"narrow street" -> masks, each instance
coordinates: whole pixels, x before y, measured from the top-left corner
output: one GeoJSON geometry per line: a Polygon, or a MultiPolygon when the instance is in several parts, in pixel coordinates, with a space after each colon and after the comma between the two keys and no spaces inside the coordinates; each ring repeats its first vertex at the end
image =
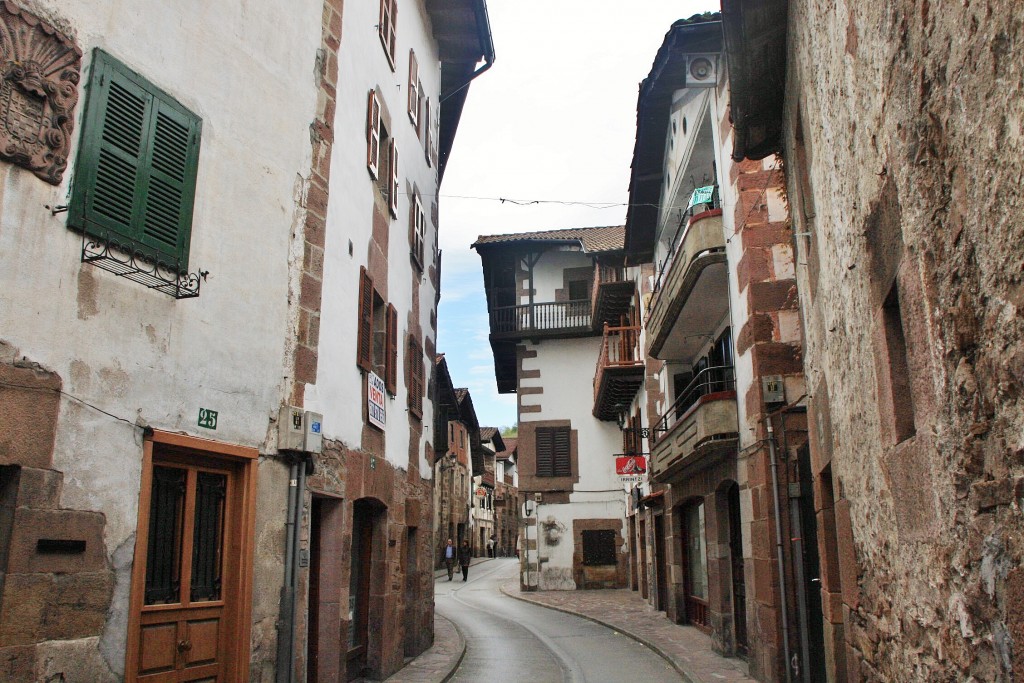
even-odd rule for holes
{"type": "Polygon", "coordinates": [[[526,603],[504,595],[499,587],[517,577],[518,561],[512,558],[495,560],[471,567],[468,582],[464,583],[459,575],[450,583],[445,576],[435,582],[435,604],[438,613],[456,623],[466,639],[466,654],[450,680],[461,683],[472,681],[529,681],[533,683],[632,680],[676,682],[684,680],[665,660],[639,643],[606,627],[582,618],[526,603]]]}

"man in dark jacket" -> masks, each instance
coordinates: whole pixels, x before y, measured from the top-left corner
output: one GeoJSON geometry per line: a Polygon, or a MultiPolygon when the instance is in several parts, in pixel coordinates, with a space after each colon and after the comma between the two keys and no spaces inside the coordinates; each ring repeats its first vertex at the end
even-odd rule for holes
{"type": "Polygon", "coordinates": [[[461,567],[464,583],[468,578],[468,573],[471,560],[471,550],[468,540],[463,540],[462,544],[459,549],[458,554],[459,563],[461,567]]]}

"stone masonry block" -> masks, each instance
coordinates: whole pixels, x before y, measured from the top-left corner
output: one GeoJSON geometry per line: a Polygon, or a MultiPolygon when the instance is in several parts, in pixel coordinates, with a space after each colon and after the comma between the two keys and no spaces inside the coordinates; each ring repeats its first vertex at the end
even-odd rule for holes
{"type": "Polygon", "coordinates": [[[783,310],[795,310],[798,305],[797,289],[795,280],[790,279],[766,282],[751,282],[747,298],[749,314],[773,312],[783,310]]]}
{"type": "Polygon", "coordinates": [[[59,505],[60,496],[62,491],[63,475],[60,471],[27,467],[21,467],[19,474],[18,490],[15,506],[38,509],[56,509],[59,505]]]}
{"type": "Polygon", "coordinates": [[[0,604],[0,642],[11,645],[25,645],[48,640],[62,640],[97,635],[102,631],[110,604],[114,580],[111,572],[63,574],[8,574],[5,581],[3,600],[0,604]]]}
{"type": "Polygon", "coordinates": [[[47,469],[51,464],[60,399],[61,379],[56,374],[34,367],[23,367],[8,365],[0,365],[0,465],[18,465],[47,469]]]}
{"type": "Polygon", "coordinates": [[[15,512],[13,528],[8,557],[8,571],[12,573],[64,573],[101,572],[107,570],[106,551],[103,536],[105,518],[101,513],[71,510],[40,510],[28,508],[18,508],[15,512]],[[62,541],[85,541],[85,552],[66,553],[39,552],[38,545],[40,539],[62,541]]]}

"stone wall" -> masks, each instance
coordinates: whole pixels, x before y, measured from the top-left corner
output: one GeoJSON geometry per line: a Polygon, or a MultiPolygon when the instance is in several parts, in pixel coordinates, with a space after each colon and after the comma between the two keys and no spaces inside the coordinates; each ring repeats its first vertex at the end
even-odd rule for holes
{"type": "Polygon", "coordinates": [[[1023,59],[1024,19],[1015,0],[943,4],[903,0],[886,3],[818,3],[796,0],[790,3],[785,155],[789,200],[797,230],[797,263],[804,323],[816,496],[821,530],[826,620],[834,636],[829,665],[836,680],[1008,680],[1024,671],[1022,476],[1024,472],[1023,346],[1024,202],[1023,59]]]}

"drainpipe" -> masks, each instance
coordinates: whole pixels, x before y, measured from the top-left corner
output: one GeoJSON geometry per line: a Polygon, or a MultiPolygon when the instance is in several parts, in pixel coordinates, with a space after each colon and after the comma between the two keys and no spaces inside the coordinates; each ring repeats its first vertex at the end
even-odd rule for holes
{"type": "Polygon", "coordinates": [[[301,515],[304,502],[304,489],[308,463],[305,454],[299,454],[292,461],[289,467],[289,480],[286,527],[284,582],[282,588],[279,609],[276,683],[291,683],[294,679],[295,651],[295,613],[298,578],[297,564],[299,556],[301,515]]]}
{"type": "MultiPolygon", "coordinates": [[[[792,525],[792,554],[794,565],[798,623],[802,667],[799,673],[802,683],[811,683],[808,612],[807,600],[806,579],[803,560],[804,553],[802,533],[803,529],[802,512],[800,506],[800,499],[803,494],[802,483],[798,477],[798,483],[789,485],[790,520],[792,525]]],[[[789,405],[780,412],[783,451],[788,453],[786,423],[785,419],[791,409],[789,405]]]]}
{"type": "Polygon", "coordinates": [[[765,421],[767,430],[773,489],[777,559],[780,587],[780,603],[782,614],[782,626],[786,679],[787,683],[792,683],[792,675],[790,663],[787,593],[784,562],[784,552],[782,539],[781,512],[779,500],[778,466],[774,438],[774,431],[770,416],[766,416],[765,421]]]}

